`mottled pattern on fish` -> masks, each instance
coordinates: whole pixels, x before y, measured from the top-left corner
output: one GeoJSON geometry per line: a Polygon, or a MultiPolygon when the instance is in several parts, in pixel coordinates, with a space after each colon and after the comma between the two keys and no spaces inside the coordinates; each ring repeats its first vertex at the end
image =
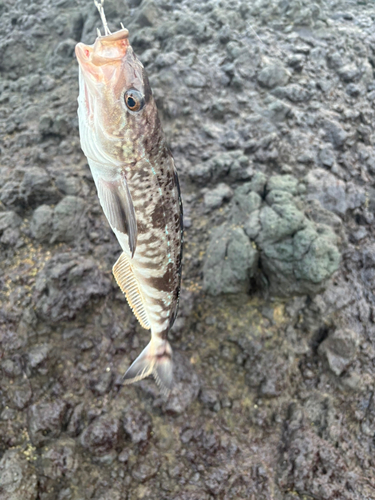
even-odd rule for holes
{"type": "Polygon", "coordinates": [[[182,222],[182,207],[178,179],[172,155],[165,141],[156,107],[144,68],[131,49],[127,37],[127,29],[97,39],[93,47],[78,43],[76,52],[80,65],[79,123],[82,148],[88,159],[103,210],[120,244],[123,251],[113,270],[117,281],[142,326],[151,329],[151,342],[127,371],[125,378],[131,382],[152,374],[163,385],[169,387],[172,376],[171,349],[166,339],[177,313],[180,287],[183,231],[182,222]]]}
{"type": "MultiPolygon", "coordinates": [[[[182,213],[177,178],[172,157],[166,145],[162,143],[160,153],[156,156],[141,160],[131,167],[124,167],[137,218],[138,231],[137,246],[134,256],[131,262],[135,275],[140,283],[146,309],[153,333],[165,338],[176,317],[177,312],[181,273],[182,229],[182,213]]],[[[127,238],[115,229],[114,231],[123,249],[128,250],[127,238]]]]}

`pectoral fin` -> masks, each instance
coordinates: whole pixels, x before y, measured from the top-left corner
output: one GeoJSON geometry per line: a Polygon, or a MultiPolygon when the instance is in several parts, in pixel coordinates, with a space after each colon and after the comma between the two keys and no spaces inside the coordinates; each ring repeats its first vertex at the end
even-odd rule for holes
{"type": "Polygon", "coordinates": [[[129,246],[132,258],[136,249],[137,239],[137,224],[134,207],[129,189],[125,177],[117,181],[109,182],[99,179],[97,185],[99,199],[104,212],[111,226],[122,233],[127,234],[129,246]]]}

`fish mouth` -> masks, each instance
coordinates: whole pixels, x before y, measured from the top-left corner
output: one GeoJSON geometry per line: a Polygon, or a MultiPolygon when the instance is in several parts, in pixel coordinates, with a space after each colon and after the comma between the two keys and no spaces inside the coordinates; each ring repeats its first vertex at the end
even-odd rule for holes
{"type": "Polygon", "coordinates": [[[76,45],[75,50],[77,59],[84,73],[89,73],[96,79],[98,79],[100,73],[99,68],[105,65],[121,61],[126,54],[129,44],[128,36],[129,34],[128,30],[124,28],[114,33],[104,36],[98,36],[93,45],[87,45],[81,42],[76,45]]]}

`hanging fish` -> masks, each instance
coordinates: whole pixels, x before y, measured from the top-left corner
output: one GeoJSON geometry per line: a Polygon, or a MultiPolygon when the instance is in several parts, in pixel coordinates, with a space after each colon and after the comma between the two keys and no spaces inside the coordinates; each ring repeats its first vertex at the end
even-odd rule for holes
{"type": "Polygon", "coordinates": [[[166,143],[149,83],[143,65],[134,53],[128,39],[128,30],[124,28],[114,33],[109,32],[102,4],[96,2],[104,27],[104,37],[99,32],[94,45],[77,44],[75,51],[79,64],[79,83],[78,112],[81,147],[88,160],[103,211],[123,251],[112,269],[115,278],[142,327],[151,330],[151,341],[129,368],[124,376],[125,383],[131,383],[142,379],[152,374],[163,389],[171,388],[173,375],[172,352],[167,336],[177,314],[180,288],[183,233],[181,197],[178,178],[172,155],[166,143]]]}

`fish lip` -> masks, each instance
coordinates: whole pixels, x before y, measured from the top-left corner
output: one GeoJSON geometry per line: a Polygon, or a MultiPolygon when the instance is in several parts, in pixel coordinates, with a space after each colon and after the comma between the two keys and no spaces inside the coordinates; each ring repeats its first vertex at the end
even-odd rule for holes
{"type": "Polygon", "coordinates": [[[129,32],[125,28],[111,34],[97,37],[93,45],[87,45],[81,42],[77,43],[75,49],[75,53],[79,63],[83,67],[87,69],[91,66],[100,66],[117,61],[120,61],[125,55],[129,46],[128,38],[129,32]],[[117,57],[109,57],[101,54],[106,52],[106,47],[108,48],[112,45],[117,46],[119,50],[117,57]]]}
{"type": "Polygon", "coordinates": [[[97,40],[101,40],[99,41],[103,43],[111,43],[125,39],[127,39],[129,35],[129,31],[125,28],[115,32],[108,35],[97,37],[97,40]]]}

